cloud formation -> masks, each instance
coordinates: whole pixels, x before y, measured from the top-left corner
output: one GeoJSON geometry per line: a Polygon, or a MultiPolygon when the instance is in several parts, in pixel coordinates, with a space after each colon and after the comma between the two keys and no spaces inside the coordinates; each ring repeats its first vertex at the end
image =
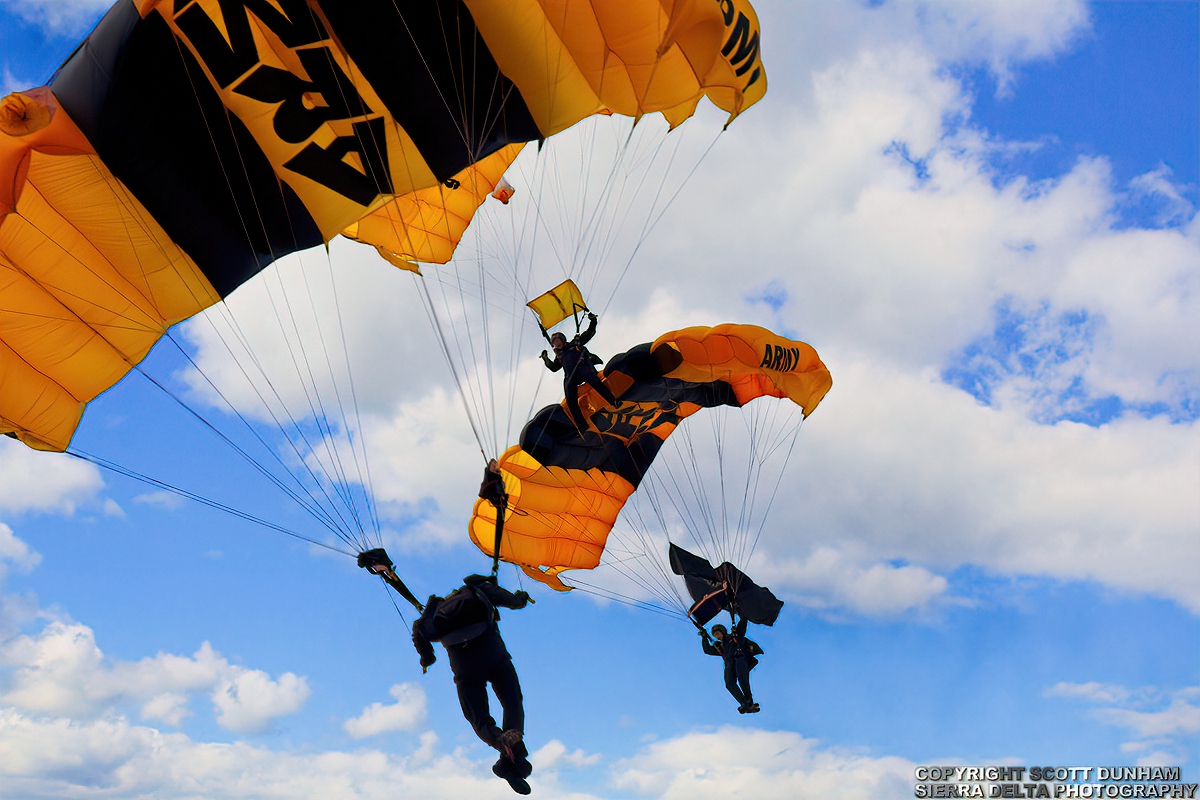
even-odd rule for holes
{"type": "Polygon", "coordinates": [[[0,522],[0,587],[3,583],[9,568],[15,568],[18,572],[27,573],[33,570],[41,560],[41,555],[29,547],[27,543],[17,537],[8,525],[0,522]]]}
{"type": "Polygon", "coordinates": [[[359,716],[343,722],[343,728],[352,738],[361,739],[393,731],[414,730],[424,722],[427,710],[425,691],[419,686],[412,683],[395,684],[389,689],[389,693],[397,702],[387,705],[376,702],[365,708],[359,716]]]}
{"type": "MultiPolygon", "coordinates": [[[[511,789],[490,774],[489,763],[475,763],[460,754],[439,752],[436,735],[426,734],[417,748],[405,754],[391,754],[376,750],[336,751],[296,754],[241,743],[201,742],[180,733],[167,733],[131,723],[123,717],[83,722],[62,718],[42,718],[8,708],[0,709],[0,776],[13,796],[67,796],[83,798],[119,796],[150,796],[183,800],[187,798],[304,798],[319,797],[360,798],[397,797],[459,798],[463,797],[500,798],[511,797],[511,789]]],[[[557,796],[580,797],[566,792],[557,796]]]]}
{"type": "Polygon", "coordinates": [[[1122,745],[1121,750],[1137,757],[1139,765],[1179,764],[1187,760],[1200,730],[1200,686],[1190,686],[1168,691],[1157,687],[1142,687],[1135,690],[1117,684],[1059,682],[1044,691],[1047,697],[1058,697],[1090,703],[1093,707],[1091,715],[1102,723],[1127,730],[1133,738],[1122,745]]]}
{"type": "Polygon", "coordinates": [[[33,512],[71,514],[80,506],[92,504],[104,485],[97,468],[92,464],[66,456],[35,451],[12,439],[0,436],[0,514],[9,515],[33,512]]]}
{"type": "Polygon", "coordinates": [[[206,692],[213,704],[218,725],[242,734],[262,732],[279,718],[299,710],[311,694],[305,679],[287,671],[274,680],[264,672],[233,665],[205,642],[191,657],[162,653],[133,662],[108,659],[98,647],[92,629],[80,623],[54,619],[35,635],[19,635],[0,643],[0,663],[11,673],[1,698],[6,705],[23,712],[69,715],[83,719],[110,715],[127,706],[138,707],[141,718],[177,725],[192,713],[188,705],[191,696],[206,692]]]}
{"type": "Polygon", "coordinates": [[[652,797],[728,798],[733,797],[861,798],[899,797],[911,792],[914,764],[898,757],[874,757],[822,747],[817,742],[790,731],[772,731],[726,726],[713,731],[696,731],[650,745],[634,757],[613,764],[614,785],[652,797]]]}

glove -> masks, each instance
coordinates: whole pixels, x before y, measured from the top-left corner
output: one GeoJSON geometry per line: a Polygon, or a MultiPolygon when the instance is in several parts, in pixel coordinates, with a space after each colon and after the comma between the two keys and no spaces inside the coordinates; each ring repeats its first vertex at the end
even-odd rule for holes
{"type": "Polygon", "coordinates": [[[546,350],[542,350],[540,355],[543,360],[548,360],[548,353],[546,350]]]}
{"type": "Polygon", "coordinates": [[[436,661],[436,655],[431,655],[428,659],[424,658],[421,659],[421,665],[423,674],[427,672],[428,668],[433,665],[436,661]]]}
{"type": "Polygon", "coordinates": [[[588,316],[590,322],[596,322],[597,320],[597,316],[594,312],[590,312],[589,311],[588,316]]]}
{"type": "Polygon", "coordinates": [[[514,593],[514,597],[519,601],[529,604],[535,604],[535,602],[531,596],[524,590],[519,590],[514,593]]]}

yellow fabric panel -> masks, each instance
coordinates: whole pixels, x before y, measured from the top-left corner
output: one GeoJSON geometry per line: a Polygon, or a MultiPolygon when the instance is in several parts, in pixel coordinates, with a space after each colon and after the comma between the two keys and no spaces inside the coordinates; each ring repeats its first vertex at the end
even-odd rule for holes
{"type": "MultiPolygon", "coordinates": [[[[474,21],[501,71],[516,84],[539,129],[548,137],[605,108],[605,103],[597,92],[598,83],[588,82],[588,71],[597,79],[604,74],[604,43],[589,2],[558,3],[559,8],[550,10],[539,0],[465,0],[474,21]],[[565,41],[551,21],[565,25],[569,40],[565,41]]],[[[615,85],[612,92],[620,93],[615,85]]]]}
{"type": "Polygon", "coordinates": [[[454,250],[479,207],[490,195],[522,148],[523,144],[512,144],[505,147],[457,174],[458,188],[450,189],[440,184],[393,198],[342,231],[345,237],[376,247],[391,263],[414,261],[429,263],[446,263],[452,257],[454,250]]]}
{"type": "Polygon", "coordinates": [[[15,326],[28,325],[30,335],[40,335],[45,325],[24,315],[16,318],[6,310],[14,294],[11,279],[14,272],[0,259],[0,434],[13,433],[19,440],[36,449],[60,451],[66,448],[84,410],[84,403],[73,397],[58,384],[37,370],[6,344],[15,326]]]}
{"type": "Polygon", "coordinates": [[[565,569],[556,567],[546,568],[542,569],[525,565],[519,565],[523,572],[529,577],[542,583],[550,588],[560,592],[565,592],[569,591],[573,588],[563,583],[557,576],[565,569]]]}
{"type": "Polygon", "coordinates": [[[537,314],[542,328],[548,329],[574,314],[578,311],[586,308],[586,304],[578,287],[570,278],[530,302],[526,305],[537,314]]]}
{"type": "MultiPolygon", "coordinates": [[[[632,492],[634,487],[619,476],[597,470],[568,470],[544,466],[518,446],[512,446],[498,459],[510,501],[501,544],[501,558],[507,562],[530,567],[555,566],[564,569],[591,569],[598,564],[609,532],[621,508],[632,492]],[[569,528],[563,529],[563,517],[571,520],[569,528]]],[[[483,552],[490,555],[494,552],[495,509],[488,501],[478,500],[475,505],[468,529],[470,537],[483,552]]]]}
{"type": "MultiPolygon", "coordinates": [[[[120,379],[131,367],[120,351],[65,307],[59,299],[42,285],[0,257],[0,288],[4,289],[0,302],[0,338],[13,353],[54,383],[73,401],[84,401],[94,397],[120,379]]],[[[0,230],[9,227],[10,216],[0,230]]]]}
{"type": "Polygon", "coordinates": [[[730,112],[731,119],[761,99],[767,91],[767,80],[760,56],[756,50],[753,55],[748,54],[733,64],[729,59],[738,57],[748,43],[746,39],[754,37],[760,28],[756,12],[748,0],[732,0],[731,9],[722,34],[723,40],[722,49],[730,47],[728,55],[715,59],[708,72],[698,71],[707,90],[706,95],[714,105],[730,112]],[[743,35],[743,21],[747,32],[743,35]]]}
{"type": "Polygon", "coordinates": [[[501,69],[518,86],[540,129],[549,136],[602,109],[634,117],[661,111],[673,127],[691,115],[703,95],[734,117],[762,97],[767,80],[746,42],[758,29],[757,16],[745,0],[728,5],[707,0],[664,0],[644,3],[580,2],[576,0],[466,0],[472,16],[501,69]],[[733,37],[729,56],[742,58],[734,65],[721,52],[733,37]],[[752,81],[754,69],[745,66],[753,60],[760,75],[752,81]]]}
{"type": "Polygon", "coordinates": [[[655,341],[654,348],[665,345],[675,348],[685,359],[680,366],[668,373],[668,377],[701,382],[719,379],[730,382],[742,404],[762,395],[789,398],[802,408],[806,417],[815,409],[832,385],[830,373],[812,347],[803,342],[790,340],[755,325],[724,324],[713,327],[694,327],[664,334],[655,341]]]}
{"type": "Polygon", "coordinates": [[[44,90],[36,94],[50,112],[50,123],[23,136],[0,135],[0,221],[0,340],[4,354],[0,403],[1,424],[35,447],[65,450],[82,412],[83,405],[111,386],[140,361],[168,328],[220,299],[207,280],[101,163],[67,115],[55,107],[52,96],[44,90]]]}

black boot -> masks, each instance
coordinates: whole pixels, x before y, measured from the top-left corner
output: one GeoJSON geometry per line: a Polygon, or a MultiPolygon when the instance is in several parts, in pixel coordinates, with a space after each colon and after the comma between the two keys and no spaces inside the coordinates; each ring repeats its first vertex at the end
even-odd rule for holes
{"type": "Polygon", "coordinates": [[[492,770],[495,775],[507,781],[514,792],[523,795],[531,794],[531,788],[529,784],[521,774],[516,764],[505,755],[502,755],[493,766],[492,770]]]}

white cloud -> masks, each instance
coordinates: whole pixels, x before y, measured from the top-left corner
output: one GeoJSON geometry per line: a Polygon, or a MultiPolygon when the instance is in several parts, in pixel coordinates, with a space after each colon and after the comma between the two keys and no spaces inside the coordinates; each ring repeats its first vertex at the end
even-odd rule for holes
{"type": "Polygon", "coordinates": [[[10,565],[22,573],[27,573],[33,570],[41,561],[41,555],[29,547],[27,543],[16,536],[8,525],[0,522],[0,585],[2,585],[10,565]]]}
{"type": "MultiPolygon", "coordinates": [[[[436,736],[427,733],[417,748],[408,754],[391,754],[375,750],[287,753],[240,743],[197,742],[180,733],[164,733],[148,727],[134,725],[122,717],[81,723],[64,718],[39,718],[11,709],[0,709],[0,773],[8,795],[25,796],[208,798],[292,798],[335,797],[352,799],[377,797],[504,798],[513,795],[507,785],[490,774],[490,759],[475,763],[459,753],[439,753],[436,736]]],[[[535,786],[556,796],[579,797],[559,790],[554,782],[534,779],[535,786]]]]}
{"type": "Polygon", "coordinates": [[[988,408],[930,376],[910,376],[881,363],[838,359],[834,390],[803,430],[791,468],[792,493],[774,507],[770,530],[760,546],[766,562],[779,562],[787,552],[810,552],[825,546],[886,561],[897,559],[942,570],[975,563],[999,574],[1023,574],[1098,581],[1113,587],[1168,597],[1193,610],[1200,610],[1200,592],[1187,566],[1200,560],[1200,511],[1193,500],[1200,481],[1200,426],[1127,416],[1098,428],[1072,423],[1037,425],[1017,410],[988,408]]]}
{"type": "Polygon", "coordinates": [[[537,771],[567,768],[577,768],[594,766],[599,762],[601,757],[599,753],[588,754],[581,749],[570,751],[564,743],[559,740],[555,739],[548,742],[529,756],[537,771]]]}
{"type": "Polygon", "coordinates": [[[178,494],[173,492],[163,491],[156,491],[137,495],[133,499],[134,503],[156,506],[165,510],[175,510],[184,506],[184,499],[178,494]]]}
{"type": "Polygon", "coordinates": [[[1112,725],[1130,729],[1135,735],[1145,738],[1152,738],[1172,736],[1190,736],[1200,732],[1200,705],[1196,705],[1196,695],[1193,691],[1191,696],[1177,696],[1172,699],[1168,707],[1162,710],[1152,712],[1129,709],[1105,709],[1098,714],[1099,718],[1112,725]]]}
{"type": "Polygon", "coordinates": [[[802,560],[767,560],[755,577],[775,587],[788,587],[791,593],[799,594],[798,603],[814,609],[836,608],[871,616],[887,615],[927,609],[946,594],[948,586],[946,579],[921,567],[909,565],[897,566],[885,563],[858,564],[844,552],[829,546],[821,546],[802,560]]]}
{"type": "Polygon", "coordinates": [[[1049,688],[1045,693],[1049,696],[1055,696],[1085,699],[1096,702],[1114,704],[1123,702],[1129,699],[1131,692],[1123,686],[1111,684],[1103,684],[1096,682],[1077,684],[1066,682],[1061,682],[1049,688]]]}
{"type": "Polygon", "coordinates": [[[49,36],[77,36],[82,34],[100,18],[101,14],[112,4],[105,0],[3,0],[3,4],[8,12],[31,24],[42,27],[49,36]]]}
{"type": "Polygon", "coordinates": [[[388,691],[397,702],[387,705],[377,702],[365,708],[360,715],[343,723],[343,727],[349,735],[356,739],[361,739],[387,732],[402,730],[413,730],[425,721],[426,713],[426,698],[423,688],[412,683],[395,684],[388,691]]]}
{"type": "Polygon", "coordinates": [[[158,720],[175,727],[181,725],[185,718],[192,715],[191,710],[187,708],[188,697],[184,694],[176,693],[168,693],[154,696],[141,707],[141,718],[147,720],[158,720]]]}
{"type": "Polygon", "coordinates": [[[1122,751],[1138,754],[1138,764],[1147,765],[1176,764],[1186,761],[1193,750],[1196,735],[1200,733],[1200,686],[1192,686],[1168,692],[1155,687],[1142,687],[1136,690],[1113,684],[1060,682],[1046,690],[1047,696],[1084,700],[1101,707],[1091,710],[1091,716],[1107,725],[1127,729],[1135,739],[1121,744],[1122,751]]]}
{"type": "Polygon", "coordinates": [[[614,785],[652,797],[681,798],[787,797],[792,798],[873,798],[900,797],[912,791],[913,764],[898,757],[875,757],[825,746],[791,731],[772,731],[725,726],[713,731],[697,731],[650,745],[634,757],[613,764],[614,785]]]}
{"type": "Polygon", "coordinates": [[[919,18],[924,40],[940,57],[955,61],[985,61],[996,75],[1001,93],[1011,91],[1014,64],[1023,62],[1047,59],[1064,51],[1073,40],[1087,31],[1089,25],[1086,4],[1077,0],[1059,0],[1052,2],[1029,0],[963,3],[952,0],[928,0],[917,3],[892,4],[901,7],[892,11],[893,15],[911,14],[919,18]]]}
{"type": "Polygon", "coordinates": [[[1146,202],[1158,204],[1158,221],[1160,225],[1183,221],[1193,216],[1196,210],[1191,201],[1185,197],[1176,183],[1172,181],[1173,174],[1171,169],[1165,165],[1161,165],[1156,169],[1135,177],[1128,183],[1132,202],[1146,202]]]}
{"type": "Polygon", "coordinates": [[[71,515],[78,506],[92,503],[103,486],[98,469],[92,464],[64,455],[35,451],[25,445],[6,437],[0,437],[0,513],[51,512],[71,515]]]}
{"type": "Polygon", "coordinates": [[[302,707],[312,693],[305,679],[289,672],[283,674],[276,680],[271,679],[264,671],[236,669],[232,675],[223,679],[213,691],[211,697],[218,712],[217,721],[221,726],[238,733],[256,733],[264,731],[276,718],[293,713],[302,707]]]}
{"type": "Polygon", "coordinates": [[[178,726],[191,712],[187,705],[191,695],[208,691],[219,725],[240,733],[261,732],[276,719],[301,709],[311,693],[305,679],[289,672],[272,679],[265,672],[232,665],[206,642],[190,657],[162,653],[133,662],[108,659],[96,643],[92,629],[79,623],[52,620],[37,635],[18,635],[0,644],[0,662],[13,671],[1,698],[5,704],[22,711],[44,714],[68,714],[81,719],[109,714],[129,704],[138,708],[143,719],[152,719],[178,726]]]}

